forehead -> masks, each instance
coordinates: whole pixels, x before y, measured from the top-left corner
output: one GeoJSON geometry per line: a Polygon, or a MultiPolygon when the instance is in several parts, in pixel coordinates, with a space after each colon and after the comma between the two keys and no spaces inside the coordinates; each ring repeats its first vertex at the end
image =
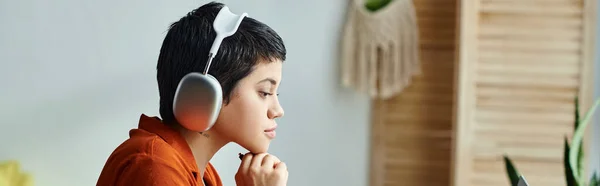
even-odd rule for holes
{"type": "Polygon", "coordinates": [[[261,62],[259,62],[254,68],[250,75],[249,73],[248,79],[259,79],[270,78],[274,79],[279,82],[281,78],[282,72],[282,61],[278,60],[277,61],[261,62]]]}

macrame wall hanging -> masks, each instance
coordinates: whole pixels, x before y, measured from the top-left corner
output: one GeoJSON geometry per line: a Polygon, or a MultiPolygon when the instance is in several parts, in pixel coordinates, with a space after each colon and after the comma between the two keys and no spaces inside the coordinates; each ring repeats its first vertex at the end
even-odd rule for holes
{"type": "Polygon", "coordinates": [[[384,6],[375,10],[368,8],[364,0],[351,0],[341,42],[342,85],[367,94],[372,98],[381,99],[386,99],[396,95],[409,85],[413,76],[421,73],[419,54],[419,47],[418,28],[415,9],[412,0],[388,0],[384,6]]]}

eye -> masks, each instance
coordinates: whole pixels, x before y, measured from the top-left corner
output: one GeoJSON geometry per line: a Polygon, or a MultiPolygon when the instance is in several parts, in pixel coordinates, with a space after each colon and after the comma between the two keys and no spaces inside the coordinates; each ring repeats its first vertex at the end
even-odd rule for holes
{"type": "Polygon", "coordinates": [[[261,97],[266,97],[274,94],[263,91],[258,92],[260,93],[261,97]]]}

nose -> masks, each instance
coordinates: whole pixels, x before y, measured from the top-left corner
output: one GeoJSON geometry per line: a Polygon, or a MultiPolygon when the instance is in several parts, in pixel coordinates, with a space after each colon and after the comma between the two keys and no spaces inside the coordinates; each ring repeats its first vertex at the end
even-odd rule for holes
{"type": "Polygon", "coordinates": [[[277,101],[272,108],[269,109],[268,113],[268,117],[271,119],[275,119],[281,117],[283,117],[284,113],[284,111],[282,107],[281,106],[278,101],[277,101]]]}

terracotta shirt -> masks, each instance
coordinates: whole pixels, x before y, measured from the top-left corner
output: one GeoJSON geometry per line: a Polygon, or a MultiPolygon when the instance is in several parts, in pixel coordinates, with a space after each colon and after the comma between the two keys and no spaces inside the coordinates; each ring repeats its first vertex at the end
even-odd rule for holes
{"type": "Polygon", "coordinates": [[[139,121],[139,125],[138,129],[133,129],[129,131],[130,138],[117,147],[108,159],[98,179],[97,186],[202,186],[202,180],[209,186],[222,186],[221,180],[213,166],[209,163],[205,169],[203,178],[198,176],[199,171],[190,148],[182,136],[176,131],[165,125],[156,117],[149,117],[142,114],[139,121]]]}

